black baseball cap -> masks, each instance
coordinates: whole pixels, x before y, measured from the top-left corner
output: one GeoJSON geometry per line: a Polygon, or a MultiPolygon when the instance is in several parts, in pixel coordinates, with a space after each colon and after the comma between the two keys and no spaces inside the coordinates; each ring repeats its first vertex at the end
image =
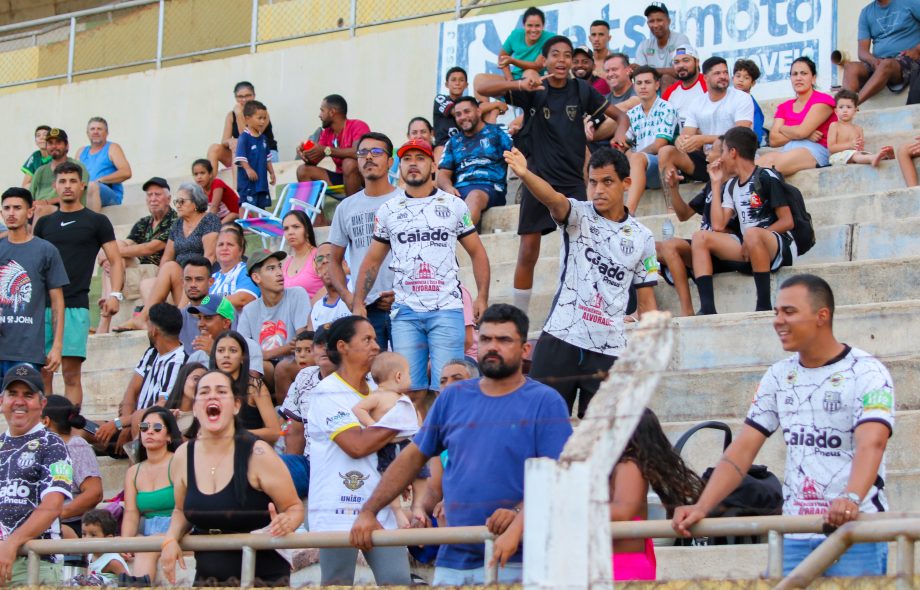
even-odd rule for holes
{"type": "Polygon", "coordinates": [[[165,189],[170,190],[170,187],[168,183],[164,178],[160,177],[152,177],[142,185],[142,190],[146,192],[150,186],[158,186],[165,189]]]}
{"type": "Polygon", "coordinates": [[[31,365],[27,363],[21,363],[10,368],[4,376],[2,384],[2,390],[7,391],[10,385],[16,381],[20,381],[24,383],[34,392],[44,394],[44,388],[42,379],[40,373],[31,365]]]}
{"type": "Polygon", "coordinates": [[[68,136],[66,132],[62,129],[58,128],[52,128],[48,134],[46,140],[54,139],[62,141],[69,144],[68,136]]]}
{"type": "Polygon", "coordinates": [[[663,12],[667,17],[671,16],[667,7],[663,2],[656,1],[649,4],[644,11],[644,15],[646,18],[651,14],[655,12],[663,12]]]}
{"type": "Polygon", "coordinates": [[[580,53],[586,55],[589,59],[594,60],[594,55],[592,49],[585,46],[579,46],[573,50],[573,57],[580,53]]]}
{"type": "Polygon", "coordinates": [[[0,197],[0,203],[7,198],[21,198],[26,201],[30,208],[34,201],[32,194],[29,190],[21,187],[10,187],[4,191],[0,197]]]}
{"type": "Polygon", "coordinates": [[[332,325],[331,321],[316,327],[314,333],[314,337],[313,341],[314,345],[319,344],[325,346],[328,333],[332,325]]]}

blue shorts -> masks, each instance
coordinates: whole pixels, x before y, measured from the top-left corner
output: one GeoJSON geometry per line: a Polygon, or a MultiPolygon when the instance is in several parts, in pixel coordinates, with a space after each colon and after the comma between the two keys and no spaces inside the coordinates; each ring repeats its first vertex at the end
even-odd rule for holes
{"type": "Polygon", "coordinates": [[[123,192],[119,192],[115,190],[110,186],[104,183],[96,182],[99,187],[101,206],[104,207],[119,205],[123,202],[123,192]]]}
{"type": "Polygon", "coordinates": [[[144,518],[143,536],[150,536],[163,535],[168,531],[171,520],[171,516],[152,516],[144,518]]]}
{"type": "Polygon", "coordinates": [[[506,188],[499,185],[491,184],[471,184],[460,187],[456,187],[462,199],[466,200],[466,198],[471,191],[478,190],[484,192],[488,197],[488,201],[486,206],[483,211],[493,207],[497,207],[506,205],[506,188]]]}
{"type": "Polygon", "coordinates": [[[817,167],[824,167],[829,165],[829,151],[827,147],[815,142],[804,139],[802,140],[794,140],[790,141],[782,147],[782,152],[787,152],[795,149],[804,148],[810,153],[815,160],[817,167]]]}
{"type": "Polygon", "coordinates": [[[269,209],[271,205],[271,197],[269,192],[259,192],[257,193],[252,193],[245,195],[240,194],[240,202],[249,204],[262,209],[269,209]]]}
{"type": "MultiPolygon", "coordinates": [[[[482,585],[485,581],[485,568],[481,567],[465,570],[436,566],[432,586],[455,586],[482,585]]],[[[513,584],[520,583],[523,578],[523,567],[521,562],[509,563],[504,567],[499,566],[498,573],[498,582],[504,584],[513,584]]]]}
{"type": "Polygon", "coordinates": [[[646,189],[656,190],[661,188],[661,184],[658,154],[645,154],[647,159],[646,180],[646,189]]]}
{"type": "Polygon", "coordinates": [[[310,461],[305,455],[285,454],[281,454],[280,457],[287,467],[294,483],[297,493],[300,498],[307,498],[309,490],[310,468],[310,461]]]}
{"type": "Polygon", "coordinates": [[[429,389],[435,391],[439,391],[441,370],[448,361],[464,356],[465,329],[462,308],[425,312],[418,312],[407,306],[393,306],[397,311],[392,316],[392,331],[393,349],[407,358],[410,367],[411,389],[417,391],[429,389]],[[430,363],[430,381],[428,376],[430,363]]]}
{"type": "MultiPolygon", "coordinates": [[[[848,577],[881,576],[887,574],[888,544],[883,542],[878,543],[865,543],[855,544],[824,572],[823,576],[836,577],[848,577]]],[[[784,538],[783,547],[783,576],[787,575],[827,538],[823,536],[817,536],[810,539],[796,539],[784,538]]]]}

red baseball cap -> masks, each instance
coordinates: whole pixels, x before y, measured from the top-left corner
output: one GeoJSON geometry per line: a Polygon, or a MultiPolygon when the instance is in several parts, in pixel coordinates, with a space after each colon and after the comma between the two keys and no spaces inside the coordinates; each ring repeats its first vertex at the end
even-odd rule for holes
{"type": "Polygon", "coordinates": [[[397,154],[398,158],[402,158],[406,152],[415,149],[424,153],[433,159],[433,151],[431,145],[427,142],[421,139],[410,139],[398,149],[397,154]]]}

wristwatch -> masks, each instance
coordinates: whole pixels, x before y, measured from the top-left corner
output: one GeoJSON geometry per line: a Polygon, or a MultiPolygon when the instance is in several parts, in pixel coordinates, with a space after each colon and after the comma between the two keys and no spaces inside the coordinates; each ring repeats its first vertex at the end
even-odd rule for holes
{"type": "Polygon", "coordinates": [[[115,426],[119,431],[123,429],[123,426],[120,417],[117,417],[113,422],[115,426]]]}
{"type": "Polygon", "coordinates": [[[111,291],[110,296],[115,298],[118,302],[123,302],[125,298],[124,297],[123,293],[119,292],[112,292],[111,291]]]}
{"type": "Polygon", "coordinates": [[[859,495],[853,492],[846,492],[848,493],[841,494],[838,498],[843,498],[848,500],[852,502],[858,506],[861,504],[861,499],[859,495]]]}
{"type": "Polygon", "coordinates": [[[331,147],[327,146],[326,146],[324,150],[324,155],[327,157],[331,156],[332,152],[332,151],[331,147]]]}

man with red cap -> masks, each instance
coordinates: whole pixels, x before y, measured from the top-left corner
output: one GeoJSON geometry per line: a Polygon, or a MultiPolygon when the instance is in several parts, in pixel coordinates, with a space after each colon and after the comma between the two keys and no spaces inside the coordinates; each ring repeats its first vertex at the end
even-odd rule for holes
{"type": "Polygon", "coordinates": [[[365,316],[365,295],[372,287],[386,255],[392,250],[392,260],[389,266],[394,272],[395,302],[391,311],[393,349],[409,359],[413,402],[439,387],[440,370],[448,360],[463,356],[464,332],[463,309],[455,250],[458,240],[471,258],[478,294],[473,306],[476,320],[487,306],[490,271],[488,258],[471,218],[470,211],[462,199],[436,188],[432,178],[435,167],[432,146],[422,139],[411,139],[398,149],[400,175],[405,183],[404,192],[382,204],[375,217],[373,241],[358,273],[352,310],[355,314],[365,316]],[[430,380],[428,373],[429,361],[431,368],[430,380]]]}

